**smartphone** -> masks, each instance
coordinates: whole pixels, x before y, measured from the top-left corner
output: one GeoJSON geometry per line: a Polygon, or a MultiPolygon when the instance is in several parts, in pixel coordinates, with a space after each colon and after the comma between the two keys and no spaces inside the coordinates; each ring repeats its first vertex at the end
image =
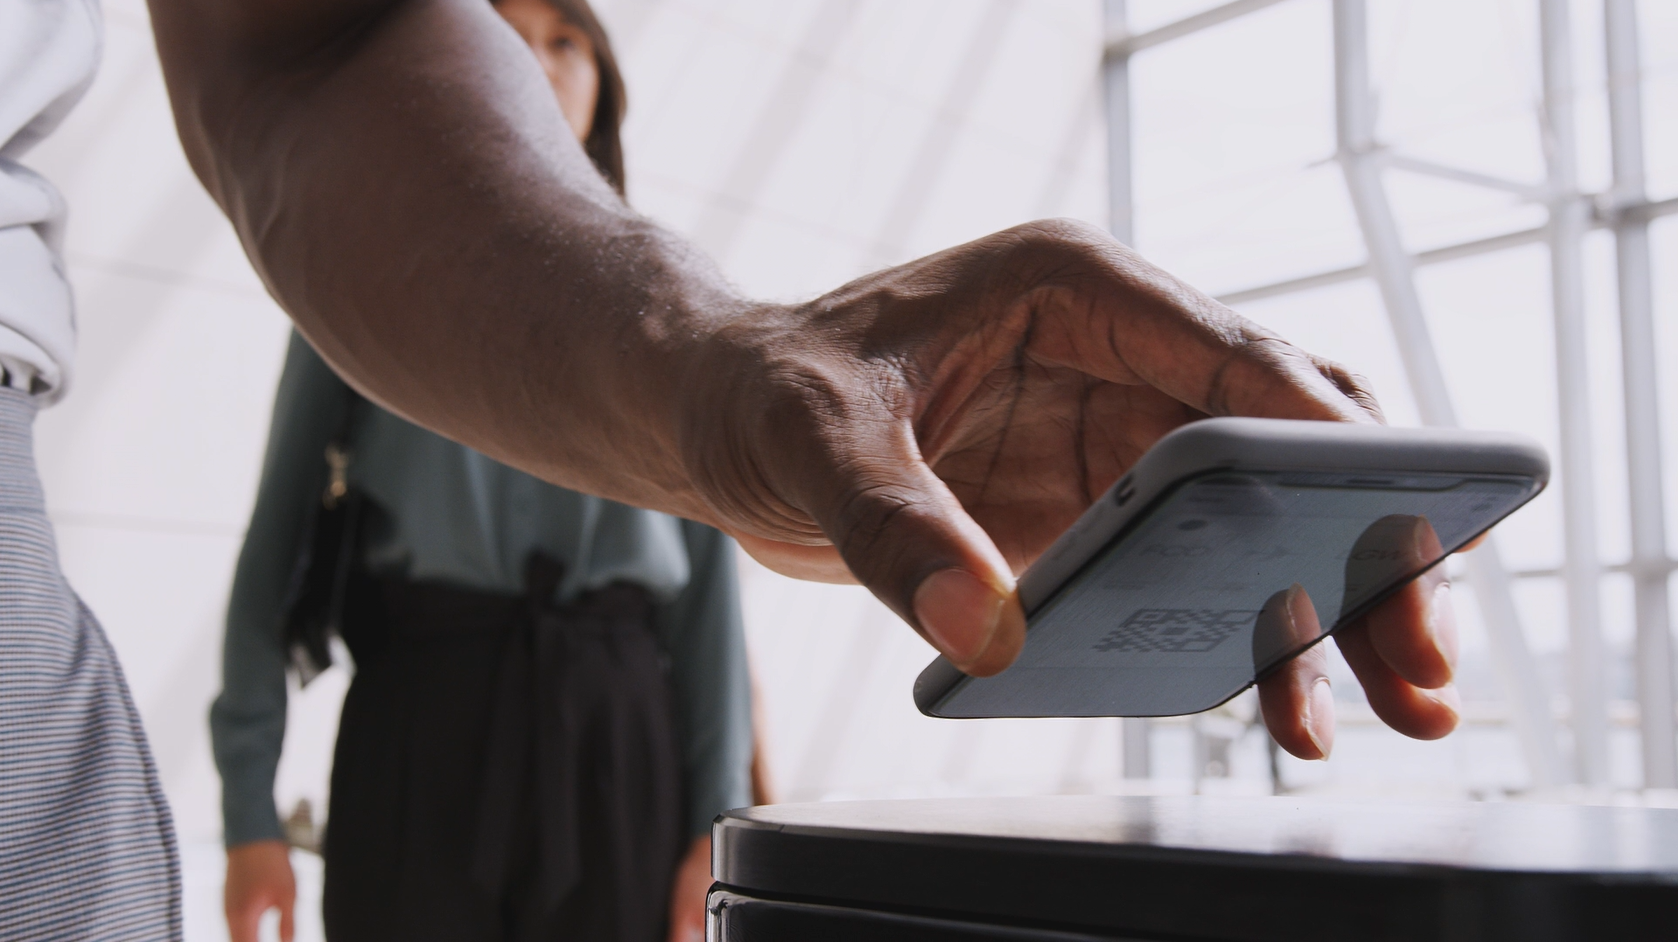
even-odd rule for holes
{"type": "Polygon", "coordinates": [[[1219,705],[1338,628],[1353,622],[1401,587],[1535,497],[1548,482],[1548,458],[1539,444],[1505,433],[1246,418],[1212,418],[1188,424],[1163,438],[1022,575],[1017,585],[1027,616],[1027,637],[1017,662],[995,677],[969,678],[941,657],[923,671],[914,685],[915,703],[927,715],[954,718],[1061,716],[1167,716],[1200,712],[1219,705]],[[1279,601],[1297,584],[1307,592],[1321,623],[1313,629],[1281,616],[1279,601]]]}

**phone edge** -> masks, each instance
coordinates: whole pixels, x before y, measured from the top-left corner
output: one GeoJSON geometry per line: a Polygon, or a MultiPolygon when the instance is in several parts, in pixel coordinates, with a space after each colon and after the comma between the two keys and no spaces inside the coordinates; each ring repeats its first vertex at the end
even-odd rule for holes
{"type": "MultiPolygon", "coordinates": [[[[1529,477],[1537,486],[1522,503],[1486,528],[1490,530],[1547,488],[1550,471],[1547,453],[1535,440],[1513,433],[1436,428],[1420,429],[1295,420],[1216,417],[1187,424],[1162,437],[1020,576],[1017,586],[1028,619],[1104,547],[1178,486],[1198,475],[1223,470],[1303,471],[1320,470],[1327,457],[1337,452],[1350,463],[1333,468],[1337,471],[1480,473],[1529,477]],[[1452,463],[1418,461],[1415,449],[1423,443],[1455,446],[1452,463]],[[1513,468],[1511,459],[1525,459],[1527,469],[1513,468]],[[1055,562],[1064,557],[1079,560],[1069,566],[1055,562]],[[1106,508],[1092,519],[1090,510],[1106,508]],[[1130,491],[1122,503],[1115,498],[1130,491]],[[1086,551],[1067,557],[1075,549],[1086,551]]],[[[911,694],[921,714],[944,719],[1003,718],[948,716],[938,708],[970,678],[940,654],[918,674],[911,694]]],[[[1332,635],[1338,624],[1300,651],[1332,635]]],[[[1370,604],[1390,596],[1395,587],[1370,604]]]]}

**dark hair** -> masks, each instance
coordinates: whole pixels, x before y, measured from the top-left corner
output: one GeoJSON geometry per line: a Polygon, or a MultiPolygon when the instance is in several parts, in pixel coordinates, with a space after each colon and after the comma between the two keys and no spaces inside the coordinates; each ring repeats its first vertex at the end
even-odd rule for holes
{"type": "Polygon", "coordinates": [[[568,21],[586,34],[594,49],[599,82],[599,89],[591,128],[583,143],[585,151],[605,178],[621,196],[625,194],[625,172],[620,130],[628,105],[625,85],[607,34],[587,0],[545,0],[568,21]]]}

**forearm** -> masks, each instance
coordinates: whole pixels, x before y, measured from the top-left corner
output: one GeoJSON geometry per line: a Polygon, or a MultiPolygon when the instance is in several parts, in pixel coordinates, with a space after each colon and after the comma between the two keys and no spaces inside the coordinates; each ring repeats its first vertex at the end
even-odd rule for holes
{"type": "Polygon", "coordinates": [[[324,357],[371,398],[415,421],[563,486],[703,519],[711,516],[688,482],[678,441],[695,337],[746,308],[704,257],[627,209],[594,170],[568,128],[528,53],[483,0],[413,0],[345,15],[230,13],[211,0],[152,0],[159,44],[185,147],[200,176],[229,215],[269,288],[324,357]]]}

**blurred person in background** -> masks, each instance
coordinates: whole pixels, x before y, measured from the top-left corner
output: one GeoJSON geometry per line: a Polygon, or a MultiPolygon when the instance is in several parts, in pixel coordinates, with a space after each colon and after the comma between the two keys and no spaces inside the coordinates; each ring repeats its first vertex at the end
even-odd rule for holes
{"type": "MultiPolygon", "coordinates": [[[[224,686],[211,711],[212,742],[223,785],[227,918],[232,942],[255,942],[262,913],[279,908],[281,938],[292,938],[295,882],[272,791],[285,728],[288,659],[306,680],[327,661],[322,617],[337,625],[353,656],[355,672],[340,722],[324,847],[326,932],[332,940],[587,940],[597,942],[682,942],[703,937],[704,896],[710,882],[710,822],[722,811],[751,803],[752,722],[732,541],[713,528],[555,487],[408,422],[360,398],[294,333],[281,380],[257,502],[234,582],[224,650],[224,686]],[[338,580],[346,584],[336,612],[299,614],[298,607],[328,605],[338,580]]],[[[533,50],[577,139],[614,190],[625,191],[620,128],[627,96],[610,45],[587,0],[502,0],[494,6],[533,50]]]]}

